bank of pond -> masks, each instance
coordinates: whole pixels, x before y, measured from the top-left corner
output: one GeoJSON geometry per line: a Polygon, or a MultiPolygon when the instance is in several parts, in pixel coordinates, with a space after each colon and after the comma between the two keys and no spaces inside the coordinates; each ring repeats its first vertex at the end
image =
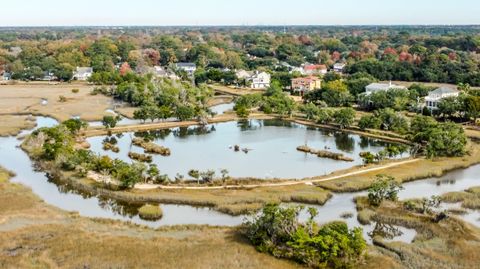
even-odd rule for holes
{"type": "MultiPolygon", "coordinates": [[[[102,148],[102,142],[106,137],[95,137],[88,139],[94,151],[114,157],[128,160],[128,152],[142,152],[143,148],[134,146],[131,142],[134,137],[151,137],[152,141],[171,149],[171,156],[154,156],[152,161],[157,162],[162,172],[171,175],[193,168],[205,169],[224,168],[229,169],[231,174],[237,176],[255,176],[268,178],[283,175],[296,178],[319,175],[362,163],[357,154],[363,151],[377,152],[383,149],[388,143],[345,133],[335,133],[281,121],[248,121],[244,122],[230,122],[201,127],[178,128],[138,134],[128,133],[116,137],[120,153],[104,152],[102,148]],[[354,159],[353,163],[337,161],[299,152],[295,149],[301,140],[316,148],[329,148],[329,150],[341,152],[354,159]],[[229,146],[237,144],[253,149],[247,153],[233,151],[229,146]]],[[[165,225],[198,224],[233,226],[241,224],[247,216],[230,216],[205,207],[198,207],[183,205],[161,204],[161,218],[154,220],[139,217],[139,209],[145,204],[126,203],[78,191],[58,182],[41,171],[36,170],[27,154],[19,148],[20,140],[16,137],[0,137],[0,165],[12,171],[17,175],[11,181],[24,184],[47,203],[68,211],[77,211],[81,216],[106,218],[126,221],[149,226],[154,228],[165,225]]],[[[466,169],[451,172],[439,178],[431,178],[403,184],[404,188],[399,195],[400,199],[428,197],[456,191],[462,191],[478,185],[477,175],[480,171],[480,164],[466,169]]],[[[366,238],[383,226],[380,222],[366,225],[359,223],[353,197],[367,194],[364,192],[335,194],[323,206],[313,205],[319,212],[315,220],[322,224],[336,220],[343,220],[351,227],[362,227],[366,238]]],[[[404,227],[390,227],[399,230],[389,240],[411,242],[415,236],[415,231],[404,227]]],[[[480,226],[478,211],[472,210],[458,216],[471,224],[480,226]]],[[[37,117],[37,128],[55,126],[57,122],[49,118],[37,117]]],[[[302,210],[301,219],[307,219],[307,212],[302,210]]],[[[23,137],[32,131],[24,131],[17,137],[23,137]]]]}
{"type": "MultiPolygon", "coordinates": [[[[143,138],[155,144],[170,150],[171,154],[167,157],[157,154],[152,154],[152,163],[156,164],[161,173],[167,175],[172,180],[181,175],[188,178],[188,172],[193,169],[201,171],[214,170],[219,175],[222,169],[228,170],[230,176],[234,178],[295,179],[325,175],[336,171],[350,168],[363,163],[360,153],[367,151],[375,154],[394,144],[374,139],[346,133],[329,131],[280,120],[248,120],[246,121],[235,121],[202,126],[184,127],[137,133],[125,133],[112,136],[103,136],[91,137],[87,139],[91,146],[90,150],[98,154],[120,159],[126,162],[133,162],[129,156],[130,152],[141,154],[145,153],[144,147],[139,146],[138,138],[143,138]],[[335,156],[339,155],[343,158],[332,158],[328,156],[308,154],[297,150],[298,145],[306,145],[313,148],[319,149],[323,152],[330,152],[335,156]],[[112,139],[113,137],[120,152],[104,150],[103,143],[112,139]],[[243,150],[235,151],[236,146],[243,150]]],[[[396,156],[396,158],[409,157],[408,151],[396,156]]]]}

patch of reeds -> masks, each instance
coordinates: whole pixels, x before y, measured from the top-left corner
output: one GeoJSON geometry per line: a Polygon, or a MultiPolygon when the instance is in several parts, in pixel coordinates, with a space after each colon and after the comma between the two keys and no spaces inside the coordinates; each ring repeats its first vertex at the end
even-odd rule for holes
{"type": "Polygon", "coordinates": [[[107,151],[110,150],[113,152],[117,153],[120,152],[120,148],[117,146],[107,142],[104,142],[103,145],[103,150],[107,151]]]}
{"type": "Polygon", "coordinates": [[[138,209],[139,217],[146,220],[157,220],[162,218],[163,214],[163,212],[160,206],[158,205],[147,204],[145,205],[144,205],[138,209]]]}
{"type": "Polygon", "coordinates": [[[129,152],[128,155],[128,157],[134,160],[136,160],[142,162],[147,162],[149,163],[153,161],[153,157],[151,155],[141,154],[133,152],[129,152]]]}
{"type": "Polygon", "coordinates": [[[135,145],[143,148],[145,153],[158,154],[164,156],[170,156],[171,152],[169,148],[164,147],[151,142],[148,142],[141,138],[133,138],[132,143],[135,145]]]}
{"type": "Polygon", "coordinates": [[[256,202],[252,202],[254,203],[245,203],[225,204],[221,204],[215,207],[216,210],[220,212],[234,216],[236,216],[248,214],[252,214],[256,212],[261,209],[264,205],[264,203],[256,202]]]}
{"type": "Polygon", "coordinates": [[[305,145],[297,147],[297,150],[303,152],[312,154],[316,155],[321,158],[327,158],[335,160],[339,160],[344,161],[351,162],[355,161],[353,159],[340,153],[336,153],[324,150],[316,150],[309,147],[305,145]]]}
{"type": "Polygon", "coordinates": [[[289,198],[290,202],[302,203],[320,205],[324,205],[332,196],[333,195],[329,192],[316,192],[312,193],[305,193],[291,194],[289,198]]]}

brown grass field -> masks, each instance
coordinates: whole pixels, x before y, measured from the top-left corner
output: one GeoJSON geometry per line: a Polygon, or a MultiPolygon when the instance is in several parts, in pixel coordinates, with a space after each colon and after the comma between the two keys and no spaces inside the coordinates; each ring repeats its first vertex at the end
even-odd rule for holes
{"type": "Polygon", "coordinates": [[[0,268],[300,268],[295,263],[283,260],[278,260],[268,255],[259,253],[233,228],[227,228],[200,226],[181,226],[152,229],[115,221],[83,218],[74,213],[65,212],[44,203],[27,188],[8,182],[9,173],[1,169],[0,174],[0,268]]]}
{"type": "Polygon", "coordinates": [[[25,116],[2,115],[0,115],[0,136],[14,136],[18,134],[21,130],[34,128],[36,124],[33,117],[25,116]]]}
{"type": "Polygon", "coordinates": [[[52,117],[60,121],[66,120],[74,116],[79,116],[86,121],[100,120],[105,113],[106,109],[110,108],[112,99],[101,95],[89,95],[94,86],[83,84],[61,84],[57,85],[41,84],[19,84],[17,85],[0,85],[0,115],[19,115],[32,114],[52,117]],[[65,102],[59,102],[59,96],[64,96],[67,98],[65,102]],[[48,105],[41,104],[42,99],[48,100],[48,105]],[[79,89],[79,93],[73,93],[71,89],[79,89]]]}

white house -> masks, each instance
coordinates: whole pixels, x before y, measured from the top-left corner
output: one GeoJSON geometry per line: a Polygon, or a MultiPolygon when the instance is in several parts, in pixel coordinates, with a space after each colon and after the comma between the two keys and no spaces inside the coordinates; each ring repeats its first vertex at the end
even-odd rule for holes
{"type": "Polygon", "coordinates": [[[192,63],[178,63],[177,62],[176,67],[178,70],[182,70],[186,72],[187,72],[188,75],[191,76],[195,73],[196,69],[197,69],[196,64],[192,63]]]}
{"type": "Polygon", "coordinates": [[[75,72],[74,70],[73,79],[76,80],[85,81],[92,76],[93,72],[93,68],[91,67],[77,67],[75,72]]]}
{"type": "Polygon", "coordinates": [[[346,64],[344,63],[336,63],[335,65],[334,63],[333,69],[334,71],[339,73],[343,73],[344,69],[346,66],[346,64]]]}
{"type": "Polygon", "coordinates": [[[251,88],[256,89],[264,89],[270,87],[271,78],[270,74],[269,74],[265,72],[261,72],[255,71],[255,72],[251,77],[246,80],[250,82],[251,82],[251,88]]]}
{"type": "Polygon", "coordinates": [[[306,75],[306,73],[303,67],[293,67],[289,73],[291,74],[295,72],[297,72],[301,74],[302,75],[306,75]]]}
{"type": "Polygon", "coordinates": [[[151,74],[158,78],[168,78],[174,80],[178,80],[179,78],[176,74],[169,70],[161,66],[154,66],[152,67],[138,67],[136,71],[141,74],[151,74]]]}
{"type": "Polygon", "coordinates": [[[451,88],[445,87],[441,87],[429,92],[428,96],[425,97],[425,105],[428,109],[433,110],[439,109],[438,108],[438,103],[443,99],[449,97],[458,97],[460,93],[458,90],[451,88]]]}
{"type": "Polygon", "coordinates": [[[367,95],[378,92],[383,91],[388,91],[393,89],[406,90],[408,89],[404,86],[397,85],[393,84],[390,82],[389,84],[383,83],[372,83],[368,85],[365,87],[367,95]]]}
{"type": "Polygon", "coordinates": [[[249,78],[253,75],[253,72],[244,70],[242,69],[236,71],[236,75],[238,79],[243,79],[247,80],[249,78]]]}
{"type": "Polygon", "coordinates": [[[7,72],[3,72],[0,76],[0,81],[7,81],[11,80],[11,74],[7,72]]]}

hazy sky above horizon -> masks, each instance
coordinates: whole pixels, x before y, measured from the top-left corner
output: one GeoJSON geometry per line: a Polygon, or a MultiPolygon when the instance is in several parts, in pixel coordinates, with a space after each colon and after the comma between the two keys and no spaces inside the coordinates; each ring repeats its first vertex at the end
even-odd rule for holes
{"type": "Polygon", "coordinates": [[[280,0],[242,0],[238,1],[220,0],[138,0],[134,1],[120,0],[17,0],[13,1],[2,1],[1,5],[0,26],[68,26],[83,25],[87,26],[96,25],[305,25],[345,25],[368,24],[480,24],[480,0],[406,0],[400,1],[378,0],[298,0],[294,1],[280,0]]]}

